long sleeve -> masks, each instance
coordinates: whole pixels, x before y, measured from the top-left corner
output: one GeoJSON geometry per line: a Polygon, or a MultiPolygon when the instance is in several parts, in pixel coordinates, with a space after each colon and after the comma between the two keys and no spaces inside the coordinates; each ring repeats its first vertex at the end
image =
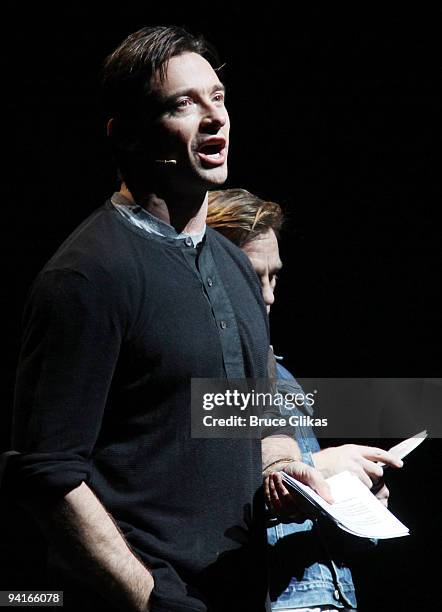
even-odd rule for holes
{"type": "Polygon", "coordinates": [[[60,497],[89,478],[88,459],[98,436],[121,341],[121,334],[117,325],[113,302],[85,276],[72,270],[61,269],[42,272],[33,285],[24,313],[24,335],[17,373],[13,428],[13,448],[21,453],[10,459],[9,479],[18,497],[35,494],[60,497]]]}

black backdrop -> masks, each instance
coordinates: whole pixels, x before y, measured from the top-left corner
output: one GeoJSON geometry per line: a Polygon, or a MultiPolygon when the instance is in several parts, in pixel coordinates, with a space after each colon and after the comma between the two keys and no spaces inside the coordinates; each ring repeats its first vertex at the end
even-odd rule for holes
{"type": "MultiPolygon", "coordinates": [[[[7,447],[15,364],[19,346],[20,318],[26,291],[33,277],[67,234],[116,187],[115,171],[107,149],[103,117],[100,110],[97,75],[103,58],[130,32],[148,24],[175,23],[203,33],[217,47],[226,66],[227,101],[232,121],[229,186],[241,186],[283,204],[288,220],[281,245],[284,264],[271,317],[272,337],[276,352],[285,355],[286,365],[299,376],[438,376],[440,372],[441,335],[439,326],[441,261],[440,229],[436,213],[439,200],[435,156],[439,108],[438,13],[374,8],[333,10],[315,7],[289,12],[284,3],[272,3],[272,10],[192,2],[186,8],[131,10],[130,4],[116,13],[101,4],[102,16],[94,21],[85,9],[30,13],[23,6],[7,23],[9,45],[4,56],[4,76],[9,70],[12,84],[6,91],[2,133],[14,126],[13,156],[4,139],[3,149],[12,161],[3,189],[4,236],[1,244],[4,275],[4,353],[1,445],[7,447]]],[[[440,481],[440,440],[429,440],[407,460],[406,469],[390,477],[391,509],[412,529],[411,537],[386,542],[355,563],[361,610],[421,610],[437,602],[432,582],[439,564],[433,553],[441,540],[431,496],[440,481]]],[[[6,530],[1,587],[36,588],[38,574],[28,568],[39,561],[38,542],[26,531],[6,530]],[[7,562],[12,554],[14,561],[28,559],[20,574],[7,562]]],[[[12,519],[4,509],[3,525],[12,519]]]]}

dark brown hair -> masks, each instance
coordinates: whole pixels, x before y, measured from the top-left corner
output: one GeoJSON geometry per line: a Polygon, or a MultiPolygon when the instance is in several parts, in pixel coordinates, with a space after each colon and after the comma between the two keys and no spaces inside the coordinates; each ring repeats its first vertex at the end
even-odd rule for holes
{"type": "Polygon", "coordinates": [[[276,203],[264,200],[244,189],[239,188],[214,191],[209,192],[209,202],[207,224],[227,237],[237,246],[241,247],[258,236],[273,228],[277,238],[283,222],[283,215],[281,207],[276,203]]]}

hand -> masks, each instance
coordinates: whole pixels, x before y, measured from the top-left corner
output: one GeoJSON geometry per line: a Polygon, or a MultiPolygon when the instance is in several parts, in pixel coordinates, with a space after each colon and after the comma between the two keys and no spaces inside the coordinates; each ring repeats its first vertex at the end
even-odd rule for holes
{"type": "Polygon", "coordinates": [[[383,475],[383,468],[376,462],[382,462],[390,466],[397,468],[402,467],[403,462],[395,457],[389,452],[379,448],[352,444],[347,444],[337,447],[332,447],[325,449],[313,454],[313,459],[315,467],[327,478],[342,471],[347,470],[355,475],[370,489],[383,475]]]}
{"type": "MultiPolygon", "coordinates": [[[[292,495],[288,490],[283,483],[280,471],[274,471],[265,478],[264,486],[266,501],[269,507],[277,513],[281,515],[290,516],[299,519],[302,510],[304,506],[300,497],[292,495]]],[[[333,504],[333,499],[328,485],[319,471],[300,461],[294,461],[281,466],[281,470],[312,488],[328,502],[333,504]]]]}

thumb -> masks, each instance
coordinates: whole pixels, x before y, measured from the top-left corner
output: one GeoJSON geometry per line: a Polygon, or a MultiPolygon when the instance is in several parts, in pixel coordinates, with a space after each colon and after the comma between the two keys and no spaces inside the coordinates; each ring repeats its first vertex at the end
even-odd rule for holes
{"type": "Polygon", "coordinates": [[[295,461],[289,464],[283,471],[287,471],[292,476],[304,484],[309,486],[322,497],[326,501],[331,504],[334,502],[330,489],[328,484],[320,472],[320,471],[300,461],[295,461]]]}
{"type": "Polygon", "coordinates": [[[320,472],[313,468],[306,472],[306,474],[308,481],[304,483],[307,484],[316,492],[326,501],[331,504],[335,503],[334,502],[329,485],[328,484],[320,472]]]}

